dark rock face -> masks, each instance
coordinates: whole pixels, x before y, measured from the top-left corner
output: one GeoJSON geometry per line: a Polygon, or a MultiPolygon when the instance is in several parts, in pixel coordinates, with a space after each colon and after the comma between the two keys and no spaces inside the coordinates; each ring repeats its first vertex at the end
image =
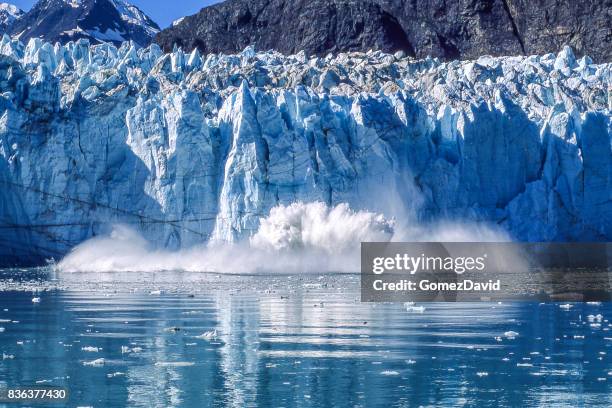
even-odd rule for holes
{"type": "Polygon", "coordinates": [[[198,47],[202,52],[237,52],[252,44],[261,50],[275,49],[284,53],[294,53],[304,50],[308,54],[322,55],[332,52],[378,49],[388,52],[402,51],[419,58],[429,55],[446,59],[473,58],[486,54],[497,55],[540,54],[559,51],[563,45],[570,45],[580,54],[587,54],[599,61],[609,61],[612,57],[612,0],[342,0],[229,0],[223,3],[205,8],[196,15],[184,18],[181,22],[161,32],[155,40],[168,52],[175,44],[188,50],[198,47]]]}
{"type": "Polygon", "coordinates": [[[62,0],[40,0],[30,11],[18,19],[8,28],[8,32],[13,35],[19,35],[20,40],[27,42],[29,38],[40,37],[47,41],[64,43],[82,38],[88,38],[92,43],[109,42],[118,44],[127,40],[131,40],[142,46],[148,45],[159,31],[159,27],[148,17],[134,6],[122,0],[83,0],[73,3],[62,0]]]}

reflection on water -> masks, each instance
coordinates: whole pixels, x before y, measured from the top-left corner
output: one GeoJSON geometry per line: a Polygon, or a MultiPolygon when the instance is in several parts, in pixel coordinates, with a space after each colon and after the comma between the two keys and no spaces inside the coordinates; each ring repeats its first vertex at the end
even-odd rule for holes
{"type": "Polygon", "coordinates": [[[526,303],[504,304],[424,304],[425,310],[401,304],[360,304],[358,276],[289,277],[183,276],[169,274],[108,276],[104,283],[88,284],[75,280],[9,282],[4,271],[0,307],[0,381],[10,385],[57,385],[71,389],[71,406],[198,407],[330,407],[495,405],[506,406],[612,406],[610,354],[612,341],[608,316],[612,314],[612,304],[581,304],[567,305],[526,303]],[[41,297],[40,303],[32,302],[33,297],[41,297]]]}

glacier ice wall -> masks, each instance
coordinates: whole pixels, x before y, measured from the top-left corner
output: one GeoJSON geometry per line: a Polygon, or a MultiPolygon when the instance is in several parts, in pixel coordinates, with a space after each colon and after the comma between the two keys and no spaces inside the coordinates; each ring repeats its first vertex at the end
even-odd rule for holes
{"type": "Polygon", "coordinates": [[[445,219],[495,222],[518,240],[612,240],[612,64],[594,65],[587,56],[577,61],[569,48],[556,55],[492,58],[444,63],[431,59],[417,61],[377,52],[341,54],[324,58],[256,52],[249,48],[237,55],[184,54],[180,49],[165,55],[155,44],[143,50],[128,42],[118,49],[108,44],[90,46],[85,40],[60,46],[32,39],[26,46],[5,35],[0,44],[0,264],[60,256],[84,240],[107,231],[112,223],[128,224],[160,247],[180,248],[212,240],[234,241],[256,234],[260,220],[276,205],[297,202],[345,203],[355,210],[365,209],[421,223],[445,219]]]}

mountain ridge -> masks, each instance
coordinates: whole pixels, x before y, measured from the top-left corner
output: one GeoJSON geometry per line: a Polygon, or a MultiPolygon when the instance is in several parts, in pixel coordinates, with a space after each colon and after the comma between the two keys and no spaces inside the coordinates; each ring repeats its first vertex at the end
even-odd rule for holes
{"type": "Polygon", "coordinates": [[[230,0],[204,8],[195,15],[186,17],[158,34],[156,40],[165,51],[171,51],[175,44],[189,51],[196,48],[205,53],[226,53],[239,52],[250,44],[261,50],[273,49],[290,55],[303,50],[309,55],[322,56],[330,52],[365,51],[372,49],[388,52],[403,51],[417,58],[429,56],[445,59],[472,59],[484,55],[496,56],[542,54],[560,51],[564,45],[571,45],[579,55],[589,55],[599,62],[610,61],[612,57],[612,27],[608,24],[612,11],[612,2],[593,0],[574,1],[570,0],[461,0],[449,3],[443,0],[296,0],[230,0]]]}
{"type": "Polygon", "coordinates": [[[5,28],[6,33],[27,42],[30,38],[41,38],[52,43],[57,42],[63,43],[84,38],[89,39],[91,43],[110,42],[118,45],[122,42],[131,40],[142,46],[147,46],[160,30],[159,26],[137,7],[123,0],[40,0],[26,13],[22,15],[5,28]]]}

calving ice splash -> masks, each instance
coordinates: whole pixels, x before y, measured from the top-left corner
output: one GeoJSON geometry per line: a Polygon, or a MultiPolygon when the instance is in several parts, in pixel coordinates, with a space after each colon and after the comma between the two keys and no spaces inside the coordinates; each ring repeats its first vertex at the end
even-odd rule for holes
{"type": "Polygon", "coordinates": [[[361,242],[386,242],[403,239],[422,240],[430,239],[474,241],[487,240],[507,240],[507,236],[485,225],[440,223],[406,228],[380,214],[364,211],[352,211],[346,203],[331,208],[321,202],[309,203],[298,203],[273,208],[268,217],[262,218],[257,232],[249,239],[232,243],[216,241],[186,249],[173,251],[157,248],[130,227],[117,225],[110,234],[92,239],[78,246],[56,266],[63,272],[147,271],[178,270],[197,272],[234,273],[279,272],[286,273],[309,272],[356,272],[360,270],[359,253],[361,242]]]}

